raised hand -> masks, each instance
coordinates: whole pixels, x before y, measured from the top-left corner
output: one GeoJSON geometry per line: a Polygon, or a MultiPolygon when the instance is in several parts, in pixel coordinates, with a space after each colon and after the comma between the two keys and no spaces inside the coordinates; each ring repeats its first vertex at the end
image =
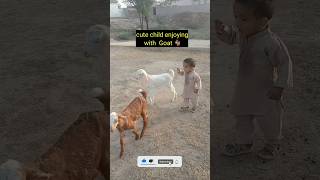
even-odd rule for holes
{"type": "Polygon", "coordinates": [[[229,28],[220,20],[215,20],[215,29],[217,34],[222,34],[229,28]]]}

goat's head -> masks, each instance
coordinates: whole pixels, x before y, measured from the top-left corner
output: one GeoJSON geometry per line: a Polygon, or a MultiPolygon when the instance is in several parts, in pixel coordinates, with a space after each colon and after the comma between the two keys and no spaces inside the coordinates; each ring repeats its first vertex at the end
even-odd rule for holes
{"type": "Polygon", "coordinates": [[[96,88],[91,89],[90,92],[90,96],[97,99],[104,105],[105,109],[105,110],[109,110],[109,103],[107,99],[108,98],[107,93],[109,92],[106,92],[105,88],[96,87],[96,88]]]}
{"type": "Polygon", "coordinates": [[[24,170],[23,165],[19,162],[15,160],[8,160],[0,166],[0,179],[20,180],[26,180],[26,172],[24,170]]]}
{"type": "Polygon", "coordinates": [[[92,25],[86,32],[86,39],[84,55],[87,57],[98,57],[106,55],[107,44],[107,40],[109,36],[109,27],[105,25],[92,25]]]}
{"type": "Polygon", "coordinates": [[[137,70],[135,74],[135,78],[138,80],[140,80],[144,78],[146,81],[148,78],[147,73],[144,69],[140,69],[138,70],[137,70]]]}
{"type": "Polygon", "coordinates": [[[17,180],[23,180],[38,179],[49,180],[52,175],[47,173],[44,173],[39,170],[33,169],[29,167],[24,167],[24,165],[18,161],[14,160],[8,160],[0,166],[0,179],[17,180]]]}
{"type": "Polygon", "coordinates": [[[117,128],[118,124],[118,119],[119,121],[118,114],[116,112],[112,112],[110,115],[110,120],[111,132],[112,132],[117,128]]]}
{"type": "Polygon", "coordinates": [[[120,114],[115,113],[117,112],[112,112],[110,115],[110,120],[111,132],[115,131],[119,126],[123,126],[123,125],[128,123],[128,117],[120,114]]]}

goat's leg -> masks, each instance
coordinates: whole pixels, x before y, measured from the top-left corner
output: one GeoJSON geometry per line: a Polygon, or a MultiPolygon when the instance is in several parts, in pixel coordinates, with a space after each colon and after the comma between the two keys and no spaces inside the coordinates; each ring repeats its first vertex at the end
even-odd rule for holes
{"type": "Polygon", "coordinates": [[[133,131],[132,131],[135,135],[135,140],[138,140],[140,137],[138,133],[138,131],[136,126],[135,124],[133,131]]]}
{"type": "Polygon", "coordinates": [[[152,94],[150,97],[149,95],[150,105],[154,105],[155,104],[154,99],[155,98],[152,94]]]}
{"type": "Polygon", "coordinates": [[[151,89],[150,88],[149,98],[151,106],[152,105],[154,104],[155,90],[151,89]]]}
{"type": "Polygon", "coordinates": [[[146,111],[145,113],[144,111],[141,115],[143,119],[143,128],[140,135],[140,139],[143,137],[145,130],[146,129],[148,124],[148,119],[146,111]]]}
{"type": "Polygon", "coordinates": [[[121,149],[120,154],[120,158],[123,158],[124,148],[124,132],[120,132],[120,141],[121,149]]]}
{"type": "Polygon", "coordinates": [[[101,149],[102,150],[101,153],[101,157],[99,165],[99,169],[101,174],[102,174],[105,179],[109,178],[109,176],[107,176],[107,169],[109,169],[110,163],[109,165],[110,160],[109,162],[109,157],[108,155],[108,160],[106,154],[105,155],[106,150],[106,146],[105,143],[101,149]]]}
{"type": "Polygon", "coordinates": [[[177,96],[177,94],[175,88],[172,83],[171,81],[170,85],[170,89],[173,94],[173,98],[172,98],[171,102],[175,101],[175,100],[177,96]]]}

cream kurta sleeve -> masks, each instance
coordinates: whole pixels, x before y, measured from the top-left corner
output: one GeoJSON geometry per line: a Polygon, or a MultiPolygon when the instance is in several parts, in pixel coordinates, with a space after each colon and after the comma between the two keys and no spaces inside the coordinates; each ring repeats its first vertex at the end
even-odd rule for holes
{"type": "Polygon", "coordinates": [[[292,65],[292,61],[287,48],[283,42],[277,37],[273,37],[275,38],[275,42],[271,48],[270,47],[271,51],[269,53],[270,60],[275,69],[276,78],[274,80],[274,86],[279,87],[285,88],[294,86],[293,85],[293,78],[292,65]]]}
{"type": "Polygon", "coordinates": [[[239,42],[239,37],[238,32],[234,27],[229,25],[225,25],[225,28],[224,33],[220,34],[217,33],[217,37],[224,42],[229,44],[231,45],[235,44],[239,42]]]}

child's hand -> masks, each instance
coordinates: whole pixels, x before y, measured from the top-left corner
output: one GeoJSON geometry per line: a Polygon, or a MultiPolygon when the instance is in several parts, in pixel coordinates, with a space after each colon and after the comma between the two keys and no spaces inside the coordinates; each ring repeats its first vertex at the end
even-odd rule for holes
{"type": "Polygon", "coordinates": [[[199,90],[200,89],[195,89],[194,92],[196,94],[198,94],[199,90]]]}
{"type": "Polygon", "coordinates": [[[267,95],[270,99],[275,100],[280,100],[282,96],[283,88],[279,87],[273,87],[273,88],[269,90],[267,95]]]}
{"type": "Polygon", "coordinates": [[[218,35],[219,34],[220,35],[224,33],[225,31],[226,28],[227,30],[227,26],[225,26],[223,22],[219,20],[215,20],[215,29],[218,35]]]}
{"type": "Polygon", "coordinates": [[[181,70],[182,69],[178,68],[177,69],[178,74],[181,74],[181,70]]]}

